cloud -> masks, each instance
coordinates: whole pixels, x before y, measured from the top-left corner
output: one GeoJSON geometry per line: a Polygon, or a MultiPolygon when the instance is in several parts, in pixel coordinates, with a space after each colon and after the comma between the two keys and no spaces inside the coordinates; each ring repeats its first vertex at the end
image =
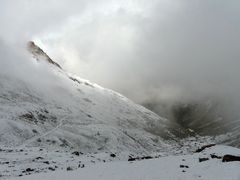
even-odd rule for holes
{"type": "Polygon", "coordinates": [[[45,0],[39,1],[25,0],[21,1],[7,0],[2,0],[0,3],[1,4],[0,9],[0,23],[1,21],[0,37],[5,40],[12,43],[20,43],[25,40],[26,41],[33,37],[33,36],[37,36],[42,33],[47,32],[56,31],[59,26],[63,25],[68,18],[73,15],[77,13],[78,14],[84,11],[85,5],[86,5],[85,0],[76,1],[72,0],[69,1],[65,0],[58,1],[54,0],[45,0]]]}
{"type": "Polygon", "coordinates": [[[238,60],[240,54],[238,49],[240,40],[239,32],[240,24],[237,17],[239,17],[238,1],[183,1],[179,2],[178,1],[160,1],[132,1],[128,4],[120,3],[116,1],[111,1],[95,4],[94,8],[86,8],[84,13],[72,16],[64,27],[59,31],[57,36],[49,36],[48,33],[39,38],[40,42],[44,44],[52,56],[56,57],[69,71],[73,71],[83,77],[99,83],[104,86],[117,90],[138,102],[143,102],[147,99],[158,96],[163,97],[177,96],[192,93],[196,94],[221,93],[230,93],[238,91],[238,68],[240,63],[238,60]]]}
{"type": "Polygon", "coordinates": [[[202,99],[215,96],[240,102],[240,88],[239,75],[240,59],[239,44],[240,40],[239,1],[235,0],[225,1],[214,0],[208,1],[195,0],[191,1],[157,0],[122,1],[112,0],[107,1],[67,0],[56,1],[52,0],[43,0],[38,2],[27,0],[19,2],[11,0],[2,0],[0,8],[0,19],[1,25],[0,36],[5,42],[15,44],[29,39],[33,39],[68,71],[73,72],[84,78],[89,79],[102,85],[120,92],[139,103],[171,101],[188,101],[202,99]]]}

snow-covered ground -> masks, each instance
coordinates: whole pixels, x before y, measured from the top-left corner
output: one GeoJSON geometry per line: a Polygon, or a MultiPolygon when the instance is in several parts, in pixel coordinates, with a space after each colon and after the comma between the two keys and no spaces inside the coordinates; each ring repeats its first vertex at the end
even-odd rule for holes
{"type": "Polygon", "coordinates": [[[64,179],[75,180],[81,179],[88,180],[157,180],[161,179],[168,180],[240,180],[240,162],[222,162],[222,159],[212,158],[211,155],[222,156],[226,154],[240,155],[240,149],[238,149],[226,146],[216,146],[207,149],[200,153],[196,153],[188,155],[174,156],[161,157],[154,159],[130,162],[128,161],[120,161],[92,164],[86,167],[77,169],[76,171],[67,171],[65,170],[51,173],[31,175],[20,178],[15,178],[21,180],[66,180],[64,179]],[[199,158],[208,158],[208,160],[199,163],[199,158]]]}
{"type": "Polygon", "coordinates": [[[139,153],[135,153],[128,151],[118,152],[120,151],[109,151],[101,152],[97,151],[93,153],[85,153],[79,150],[74,149],[58,148],[56,147],[54,151],[51,147],[49,150],[48,146],[44,147],[29,147],[31,146],[12,148],[4,148],[0,149],[0,179],[6,179],[8,178],[22,176],[39,173],[48,173],[54,171],[59,171],[61,170],[66,171],[68,167],[74,170],[81,168],[89,167],[95,164],[110,162],[128,161],[130,155],[132,158],[139,157],[144,157],[148,156],[155,157],[163,157],[177,155],[183,155],[192,154],[197,148],[202,146],[206,144],[210,144],[214,142],[214,139],[209,137],[190,137],[192,138],[182,139],[177,143],[173,143],[167,147],[166,147],[160,152],[148,153],[139,151],[139,153]]]}

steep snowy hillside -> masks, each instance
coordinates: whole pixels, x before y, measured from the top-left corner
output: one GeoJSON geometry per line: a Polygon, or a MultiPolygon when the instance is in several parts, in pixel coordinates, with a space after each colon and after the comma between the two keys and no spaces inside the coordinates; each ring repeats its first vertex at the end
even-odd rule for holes
{"type": "MultiPolygon", "coordinates": [[[[221,166],[216,160],[206,164],[197,166],[190,174],[184,175],[182,171],[168,176],[162,176],[164,172],[178,164],[181,158],[189,159],[189,164],[194,164],[198,155],[162,158],[157,160],[139,162],[132,164],[118,161],[126,161],[134,157],[163,157],[171,155],[182,155],[192,153],[199,147],[205,144],[234,140],[230,135],[200,137],[189,126],[183,127],[181,123],[163,118],[117,93],[80,78],[64,71],[63,67],[50,58],[46,53],[33,42],[28,43],[28,54],[19,54],[4,46],[0,50],[6,54],[0,62],[0,170],[0,179],[60,170],[69,171],[89,167],[80,173],[83,178],[95,179],[99,175],[105,179],[110,178],[127,179],[131,171],[141,171],[154,174],[144,179],[153,179],[158,176],[166,177],[165,180],[174,177],[195,177],[197,167],[201,169],[200,177],[204,175],[203,170],[210,166],[219,165],[217,170],[223,170],[226,166],[221,166]],[[91,174],[90,171],[95,171],[100,169],[108,170],[111,165],[110,174],[91,174]],[[190,134],[195,136],[180,138],[180,135],[190,134]],[[119,168],[126,170],[127,174],[119,172],[119,168]],[[149,171],[144,171],[151,166],[156,167],[149,171]],[[169,162],[165,168],[165,161],[169,162]],[[113,161],[114,163],[102,165],[113,161]],[[116,175],[111,177],[111,172],[116,175]],[[163,169],[158,172],[157,168],[163,169]]],[[[194,110],[190,108],[182,109],[175,108],[175,116],[181,116],[182,121],[189,120],[189,115],[194,110]]],[[[35,176],[30,178],[54,178],[65,177],[65,173],[35,176]]],[[[71,180],[79,176],[78,172],[69,175],[71,180]]],[[[141,173],[133,178],[140,179],[141,173]]],[[[235,173],[236,163],[233,167],[235,173]]]]}
{"type": "Polygon", "coordinates": [[[30,60],[34,64],[33,68],[30,72],[26,72],[29,78],[25,79],[0,73],[0,133],[0,140],[1,146],[13,147],[40,146],[51,148],[60,147],[78,149],[84,152],[109,151],[152,152],[160,151],[169,145],[163,140],[167,138],[172,139],[173,135],[167,130],[167,121],[150,111],[136,104],[124,97],[110,90],[105,89],[97,85],[68,74],[62,70],[60,66],[49,58],[41,49],[31,42],[28,47],[33,56],[30,60]]]}

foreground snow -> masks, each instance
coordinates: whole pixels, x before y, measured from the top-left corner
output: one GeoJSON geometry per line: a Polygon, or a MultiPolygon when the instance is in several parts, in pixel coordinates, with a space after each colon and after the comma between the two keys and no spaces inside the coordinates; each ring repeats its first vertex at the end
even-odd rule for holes
{"type": "Polygon", "coordinates": [[[121,180],[125,179],[134,180],[157,180],[161,179],[168,180],[192,180],[196,179],[207,180],[240,180],[240,162],[233,162],[223,163],[221,159],[212,159],[210,154],[214,154],[218,156],[222,156],[226,154],[240,155],[240,149],[230,147],[226,146],[216,146],[211,148],[207,149],[200,153],[196,153],[189,155],[175,156],[161,157],[157,159],[130,162],[124,161],[112,162],[104,163],[100,163],[84,168],[74,171],[69,172],[64,171],[60,171],[52,173],[44,174],[39,174],[21,177],[15,179],[28,180],[39,180],[37,179],[52,180],[56,179],[59,180],[64,179],[75,180],[81,179],[88,180],[121,180]],[[209,160],[203,162],[199,162],[199,158],[209,158],[209,160]],[[183,164],[183,168],[179,167],[183,164]]]}

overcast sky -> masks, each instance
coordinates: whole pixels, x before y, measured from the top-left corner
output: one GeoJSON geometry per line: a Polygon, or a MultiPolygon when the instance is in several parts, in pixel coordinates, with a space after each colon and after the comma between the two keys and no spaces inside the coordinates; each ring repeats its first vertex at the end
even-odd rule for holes
{"type": "MultiPolygon", "coordinates": [[[[141,103],[153,99],[163,99],[193,96],[204,96],[208,94],[232,94],[239,97],[240,87],[240,0],[125,0],[43,0],[39,1],[27,0],[0,0],[0,37],[1,41],[16,49],[23,46],[28,40],[33,40],[48,53],[56,61],[63,66],[66,70],[104,86],[120,92],[137,102],[141,103]]],[[[4,53],[3,49],[0,53],[4,53]]]]}

